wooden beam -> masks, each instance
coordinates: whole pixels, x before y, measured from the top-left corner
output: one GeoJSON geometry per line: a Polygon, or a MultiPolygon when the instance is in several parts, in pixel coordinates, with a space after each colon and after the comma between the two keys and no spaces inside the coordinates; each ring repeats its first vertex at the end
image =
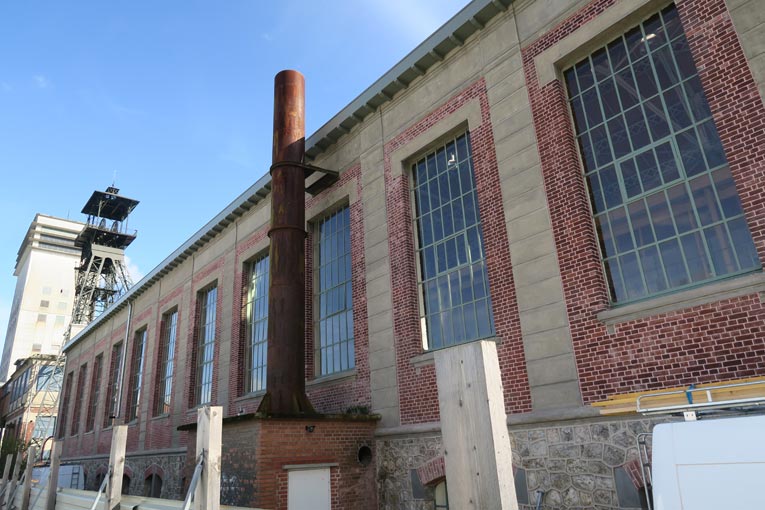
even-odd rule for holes
{"type": "Polygon", "coordinates": [[[8,487],[5,494],[5,507],[6,509],[10,508],[11,502],[11,498],[16,488],[18,481],[18,476],[20,468],[20,453],[17,453],[14,457],[15,461],[14,462],[13,473],[8,487]]]}
{"type": "Polygon", "coordinates": [[[223,408],[219,406],[198,408],[197,421],[196,450],[198,456],[203,452],[205,456],[201,478],[196,487],[194,497],[194,510],[220,510],[221,449],[222,443],[222,422],[223,408]]]}
{"type": "Polygon", "coordinates": [[[58,485],[59,469],[63,442],[54,439],[51,448],[50,467],[49,474],[48,489],[45,508],[48,510],[55,510],[58,485]]]}
{"type": "Polygon", "coordinates": [[[5,456],[5,462],[3,476],[2,480],[2,484],[0,484],[0,489],[8,484],[9,480],[10,471],[12,463],[13,457],[10,453],[5,456]]]}
{"type": "Polygon", "coordinates": [[[518,505],[515,489],[510,439],[507,427],[501,376],[495,342],[477,341],[440,350],[434,352],[443,445],[449,504],[452,508],[469,509],[518,510],[518,505]]]}
{"type": "Polygon", "coordinates": [[[29,508],[32,479],[32,472],[37,451],[36,446],[30,446],[27,451],[26,464],[24,478],[24,483],[22,489],[22,497],[21,510],[28,510],[29,508]]]}
{"type": "Polygon", "coordinates": [[[128,425],[113,426],[112,433],[112,438],[109,465],[110,469],[109,477],[109,481],[106,488],[105,500],[106,510],[113,510],[119,507],[121,500],[123,473],[124,475],[126,443],[128,425]]]}

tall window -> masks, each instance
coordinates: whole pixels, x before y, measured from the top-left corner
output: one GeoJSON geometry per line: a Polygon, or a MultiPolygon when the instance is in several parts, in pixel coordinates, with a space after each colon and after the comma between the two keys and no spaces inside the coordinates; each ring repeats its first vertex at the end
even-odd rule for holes
{"type": "Polygon", "coordinates": [[[318,342],[315,342],[315,358],[319,375],[325,375],[344,371],[355,367],[351,269],[350,215],[347,206],[320,220],[318,227],[317,252],[318,258],[318,276],[316,280],[318,284],[318,307],[317,322],[318,342]]]}
{"type": "Polygon", "coordinates": [[[199,307],[197,339],[198,339],[197,349],[195,405],[201,405],[211,403],[213,377],[215,338],[217,288],[215,286],[199,293],[198,298],[199,307]]]}
{"type": "Polygon", "coordinates": [[[468,133],[451,140],[412,165],[412,180],[416,207],[415,220],[418,244],[419,282],[423,304],[421,321],[427,349],[435,349],[468,341],[494,336],[494,328],[474,175],[468,133]]]}
{"type": "Polygon", "coordinates": [[[103,360],[103,353],[95,357],[91,383],[91,396],[88,405],[88,409],[86,417],[86,421],[85,432],[93,431],[94,427],[95,419],[97,407],[101,391],[101,384],[103,360]]]}
{"type": "Polygon", "coordinates": [[[157,397],[154,411],[154,415],[157,416],[170,413],[170,407],[172,392],[172,381],[174,370],[174,355],[176,342],[178,322],[178,313],[176,309],[163,315],[161,326],[160,349],[159,353],[158,372],[157,397]]]}
{"type": "Polygon", "coordinates": [[[103,428],[110,427],[112,419],[118,416],[120,372],[122,368],[123,345],[121,342],[113,346],[112,351],[108,385],[107,390],[107,400],[104,409],[104,413],[103,428]]]}
{"type": "Polygon", "coordinates": [[[71,403],[71,396],[74,374],[73,370],[67,374],[64,387],[64,394],[63,399],[60,405],[59,415],[59,429],[57,435],[59,439],[64,438],[66,433],[67,413],[69,407],[71,403]]]}
{"type": "Polygon", "coordinates": [[[675,6],[671,5],[564,72],[612,302],[622,303],[757,269],[760,265],[725,156],[675,6]]]}
{"type": "Polygon", "coordinates": [[[140,401],[142,381],[142,377],[144,365],[144,358],[147,334],[147,329],[144,328],[135,334],[133,348],[129,388],[128,422],[135,420],[137,418],[140,401]]]}
{"type": "Polygon", "coordinates": [[[248,264],[248,282],[246,292],[245,316],[246,320],[245,361],[245,392],[254,392],[264,390],[266,385],[267,357],[268,303],[269,271],[269,257],[267,254],[248,264]]]}
{"type": "Polygon", "coordinates": [[[70,431],[71,435],[77,435],[79,431],[79,425],[81,414],[81,410],[84,403],[85,384],[87,372],[87,364],[83,364],[80,368],[78,376],[75,399],[75,404],[72,411],[72,422],[70,431]]]}

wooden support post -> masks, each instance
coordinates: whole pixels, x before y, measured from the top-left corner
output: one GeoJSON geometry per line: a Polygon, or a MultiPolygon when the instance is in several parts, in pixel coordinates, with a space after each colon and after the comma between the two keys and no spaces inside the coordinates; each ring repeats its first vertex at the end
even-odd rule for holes
{"type": "Polygon", "coordinates": [[[28,510],[29,508],[32,480],[32,473],[35,461],[37,450],[35,446],[30,446],[27,451],[26,463],[24,481],[22,488],[22,499],[21,510],[28,510]]]}
{"type": "Polygon", "coordinates": [[[437,381],[449,505],[453,508],[483,510],[518,510],[518,504],[515,491],[510,440],[507,425],[501,376],[495,343],[490,341],[477,341],[440,350],[434,352],[437,381]]]}
{"type": "Polygon", "coordinates": [[[128,425],[119,425],[112,428],[112,439],[109,466],[110,468],[109,481],[106,488],[105,500],[106,506],[106,510],[115,510],[120,504],[122,489],[122,484],[125,462],[126,442],[128,425]]]}
{"type": "Polygon", "coordinates": [[[53,440],[51,447],[50,466],[48,483],[47,485],[46,510],[55,510],[58,487],[59,469],[63,443],[57,440],[53,440]]]}
{"type": "Polygon", "coordinates": [[[194,496],[194,510],[220,510],[221,451],[222,437],[222,407],[218,406],[213,407],[207,406],[198,410],[197,420],[196,453],[198,457],[203,450],[205,454],[204,464],[201,478],[197,484],[194,496]]]}
{"type": "Polygon", "coordinates": [[[5,497],[5,509],[10,508],[11,501],[11,497],[14,492],[18,482],[18,476],[20,469],[20,454],[16,453],[14,457],[14,464],[12,476],[8,486],[6,490],[5,497]]]}
{"type": "Polygon", "coordinates": [[[11,466],[13,460],[13,456],[8,453],[5,457],[5,462],[2,481],[0,485],[0,490],[8,484],[11,466]]]}

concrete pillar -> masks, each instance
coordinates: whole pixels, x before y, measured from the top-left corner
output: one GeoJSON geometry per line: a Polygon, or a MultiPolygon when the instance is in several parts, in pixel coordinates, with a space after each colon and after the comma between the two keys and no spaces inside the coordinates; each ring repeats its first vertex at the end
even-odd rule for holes
{"type": "Polygon", "coordinates": [[[495,343],[490,341],[477,341],[440,350],[434,352],[436,370],[449,506],[460,509],[499,510],[518,510],[513,476],[511,449],[504,405],[504,397],[495,343]]]}

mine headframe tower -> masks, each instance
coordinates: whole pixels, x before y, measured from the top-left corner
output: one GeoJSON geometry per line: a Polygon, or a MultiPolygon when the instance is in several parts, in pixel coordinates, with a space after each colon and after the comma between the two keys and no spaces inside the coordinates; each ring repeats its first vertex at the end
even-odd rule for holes
{"type": "Polygon", "coordinates": [[[124,251],[136,237],[136,231],[128,231],[128,216],[140,201],[118,195],[120,189],[110,186],[104,192],[95,190],[81,212],[87,216],[86,225],[76,240],[76,245],[82,249],[81,264],[76,270],[75,301],[72,317],[72,326],[83,325],[91,322],[131,287],[132,283],[124,262],[124,251]]]}

